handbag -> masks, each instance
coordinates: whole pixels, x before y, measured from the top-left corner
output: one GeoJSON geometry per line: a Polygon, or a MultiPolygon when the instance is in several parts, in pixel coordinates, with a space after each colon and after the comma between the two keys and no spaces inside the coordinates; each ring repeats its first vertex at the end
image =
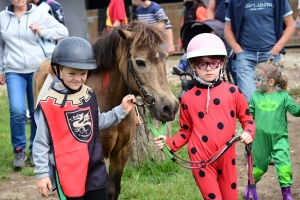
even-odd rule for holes
{"type": "Polygon", "coordinates": [[[37,35],[39,44],[40,44],[43,50],[46,57],[51,56],[56,45],[55,40],[46,39],[37,35]]]}

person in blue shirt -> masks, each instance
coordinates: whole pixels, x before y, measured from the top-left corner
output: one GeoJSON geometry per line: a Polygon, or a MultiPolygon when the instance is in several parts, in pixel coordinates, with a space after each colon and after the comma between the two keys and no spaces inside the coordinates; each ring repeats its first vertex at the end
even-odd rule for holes
{"type": "Polygon", "coordinates": [[[246,97],[247,101],[249,102],[253,93],[256,89],[253,79],[255,75],[255,65],[261,62],[266,62],[271,55],[275,56],[274,62],[280,61],[280,54],[285,54],[284,47],[295,31],[295,27],[291,9],[288,0],[282,0],[278,1],[272,0],[226,0],[228,7],[227,13],[225,18],[226,22],[225,27],[225,36],[228,43],[236,55],[235,62],[237,77],[237,84],[246,97]]]}
{"type": "Polygon", "coordinates": [[[27,2],[32,3],[37,5],[35,6],[39,6],[38,7],[44,3],[48,4],[49,6],[49,14],[53,15],[54,18],[59,22],[64,25],[65,25],[65,19],[64,14],[62,8],[62,7],[57,1],[53,0],[27,0],[27,2]]]}

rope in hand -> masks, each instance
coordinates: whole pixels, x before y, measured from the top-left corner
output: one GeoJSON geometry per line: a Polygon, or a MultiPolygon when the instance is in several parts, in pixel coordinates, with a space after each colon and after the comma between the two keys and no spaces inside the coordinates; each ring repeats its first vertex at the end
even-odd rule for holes
{"type": "MultiPolygon", "coordinates": [[[[230,140],[226,142],[226,144],[215,153],[207,160],[196,161],[192,161],[186,160],[176,155],[173,150],[172,151],[163,139],[164,145],[163,150],[167,157],[168,157],[174,162],[182,167],[189,169],[195,169],[204,168],[207,166],[212,164],[226,152],[232,145],[234,143],[240,140],[240,136],[239,135],[235,136],[230,140]],[[178,161],[179,160],[193,164],[200,164],[200,166],[189,166],[185,165],[178,161]]],[[[159,133],[158,131],[155,127],[152,122],[151,114],[147,114],[146,117],[149,126],[155,137],[157,137],[164,134],[166,122],[162,122],[159,133]]]]}

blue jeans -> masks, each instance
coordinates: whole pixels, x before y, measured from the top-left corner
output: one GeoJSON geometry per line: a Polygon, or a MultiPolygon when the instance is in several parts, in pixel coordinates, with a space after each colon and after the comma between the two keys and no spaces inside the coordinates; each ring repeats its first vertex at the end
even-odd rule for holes
{"type": "Polygon", "coordinates": [[[26,101],[25,97],[27,96],[27,101],[28,109],[30,113],[31,121],[31,127],[30,144],[29,149],[31,153],[33,141],[36,133],[36,127],[34,119],[34,99],[33,94],[32,83],[33,73],[26,74],[12,73],[6,73],[5,75],[7,87],[9,101],[10,111],[10,119],[11,137],[12,145],[14,149],[14,152],[16,152],[16,148],[22,147],[25,152],[26,144],[26,101]]]}
{"type": "Polygon", "coordinates": [[[227,63],[227,67],[233,79],[234,84],[237,85],[237,76],[236,78],[237,74],[236,69],[235,60],[233,60],[234,53],[230,56],[229,57],[227,63]]]}
{"type": "MultiPolygon", "coordinates": [[[[259,63],[268,61],[269,58],[272,54],[269,52],[246,52],[244,51],[236,55],[235,65],[237,74],[236,75],[237,81],[237,85],[243,93],[245,96],[248,103],[249,103],[252,95],[256,90],[256,87],[254,83],[255,70],[255,66],[259,63]]],[[[274,57],[274,61],[275,63],[279,61],[280,61],[280,55],[273,55],[274,57]]]]}

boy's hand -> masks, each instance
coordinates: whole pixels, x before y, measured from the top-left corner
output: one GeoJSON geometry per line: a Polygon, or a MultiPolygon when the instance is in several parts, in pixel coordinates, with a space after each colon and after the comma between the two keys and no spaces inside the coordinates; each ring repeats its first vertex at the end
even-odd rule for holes
{"type": "Polygon", "coordinates": [[[134,102],[136,102],[136,99],[134,95],[126,95],[123,99],[121,105],[124,110],[128,113],[130,112],[134,105],[134,102]]]}
{"type": "Polygon", "coordinates": [[[166,140],[166,136],[162,135],[161,135],[156,138],[154,138],[154,140],[159,149],[162,150],[164,146],[164,141],[163,143],[162,139],[165,140],[166,140]]]}
{"type": "Polygon", "coordinates": [[[245,143],[243,144],[248,144],[252,142],[253,142],[253,140],[251,136],[248,132],[242,132],[242,134],[240,136],[240,142],[245,143]]]}
{"type": "Polygon", "coordinates": [[[29,25],[29,29],[30,27],[34,33],[35,31],[40,37],[41,33],[41,30],[38,24],[36,23],[32,23],[29,25]]]}
{"type": "Polygon", "coordinates": [[[52,192],[52,185],[49,177],[45,177],[45,178],[38,179],[37,182],[37,189],[40,194],[44,197],[47,197],[48,199],[47,189],[47,187],[49,191],[52,192]]]}

